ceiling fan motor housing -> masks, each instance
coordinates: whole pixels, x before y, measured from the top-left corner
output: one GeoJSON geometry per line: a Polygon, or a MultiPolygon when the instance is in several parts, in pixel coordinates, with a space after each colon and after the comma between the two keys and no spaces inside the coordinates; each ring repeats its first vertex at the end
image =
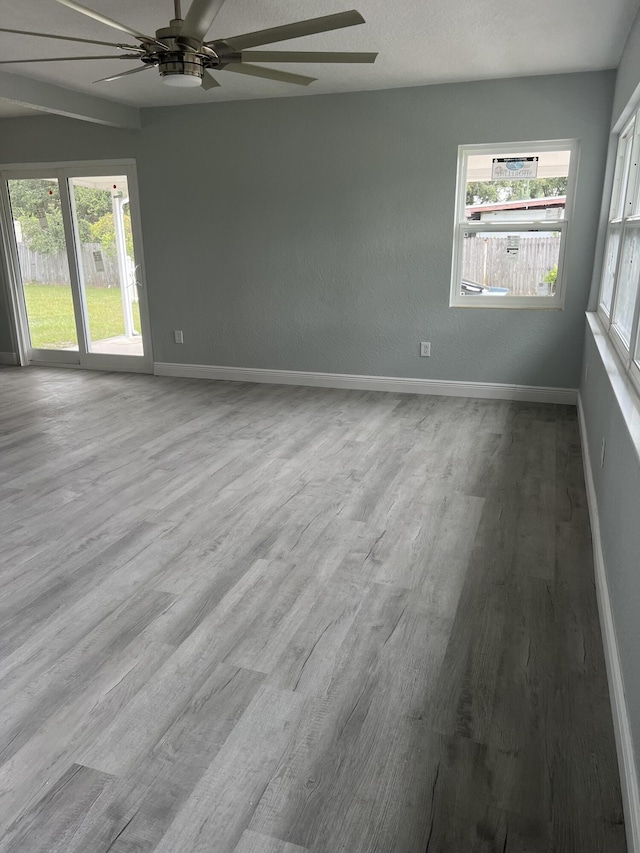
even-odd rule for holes
{"type": "Polygon", "coordinates": [[[167,83],[171,82],[166,78],[181,77],[191,77],[195,82],[183,82],[179,83],[175,81],[176,85],[193,86],[197,86],[201,84],[204,68],[202,59],[198,55],[187,53],[169,53],[166,58],[162,57],[159,62],[159,69],[160,73],[167,83]]]}
{"type": "Polygon", "coordinates": [[[195,87],[201,85],[204,69],[203,58],[196,53],[200,44],[195,40],[180,36],[182,20],[171,20],[171,27],[161,29],[156,32],[156,38],[164,43],[170,49],[167,53],[160,51],[154,54],[158,62],[159,71],[165,83],[179,87],[195,87]]]}

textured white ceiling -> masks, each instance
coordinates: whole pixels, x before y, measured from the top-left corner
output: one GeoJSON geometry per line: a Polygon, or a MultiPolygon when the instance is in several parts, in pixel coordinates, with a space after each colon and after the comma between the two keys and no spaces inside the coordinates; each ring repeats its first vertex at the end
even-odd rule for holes
{"type": "MultiPolygon", "coordinates": [[[[213,39],[356,8],[368,22],[364,25],[275,45],[273,49],[380,51],[375,65],[295,65],[271,66],[319,77],[317,82],[306,88],[218,72],[222,88],[210,91],[169,89],[154,70],[115,82],[92,85],[93,80],[133,67],[134,63],[117,60],[14,65],[2,66],[5,70],[138,106],[166,105],[249,98],[293,96],[320,93],[380,89],[457,81],[602,69],[616,67],[640,0],[424,0],[227,0],[209,35],[213,39]]],[[[117,42],[128,41],[128,37],[50,0],[0,0],[0,20],[3,27],[53,32],[117,42]]],[[[174,13],[171,0],[81,0],[96,10],[148,33],[166,25],[174,13]]],[[[111,49],[0,33],[0,55],[1,59],[103,54],[111,49]]]]}

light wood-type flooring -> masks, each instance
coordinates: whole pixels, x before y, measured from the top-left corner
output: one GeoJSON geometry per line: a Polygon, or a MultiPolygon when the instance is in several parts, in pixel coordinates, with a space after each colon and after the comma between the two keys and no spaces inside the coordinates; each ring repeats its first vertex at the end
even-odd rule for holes
{"type": "Polygon", "coordinates": [[[547,405],[202,381],[66,370],[0,369],[0,546],[1,560],[0,853],[542,853],[621,853],[626,849],[612,723],[595,596],[590,536],[575,408],[547,405]]]}

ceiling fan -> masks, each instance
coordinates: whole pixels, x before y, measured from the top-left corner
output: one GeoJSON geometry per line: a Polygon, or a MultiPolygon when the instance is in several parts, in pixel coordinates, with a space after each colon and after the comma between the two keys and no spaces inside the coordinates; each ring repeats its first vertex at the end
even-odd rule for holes
{"type": "Polygon", "coordinates": [[[72,0],[55,0],[61,4],[135,38],[138,43],[134,45],[1,28],[0,31],[118,48],[126,53],[115,55],[4,60],[0,65],[32,62],[105,60],[110,58],[141,62],[139,66],[94,82],[108,82],[152,68],[157,68],[164,83],[176,87],[201,87],[207,90],[221,85],[209,71],[228,71],[304,86],[314,82],[315,78],[264,67],[251,63],[374,63],[378,53],[329,52],[246,51],[251,48],[365,23],[364,18],[355,10],[330,15],[222,39],[204,41],[225,0],[193,0],[184,20],[181,11],[181,0],[174,0],[175,16],[168,27],[157,30],[154,36],[150,36],[92,10],[72,0]]]}

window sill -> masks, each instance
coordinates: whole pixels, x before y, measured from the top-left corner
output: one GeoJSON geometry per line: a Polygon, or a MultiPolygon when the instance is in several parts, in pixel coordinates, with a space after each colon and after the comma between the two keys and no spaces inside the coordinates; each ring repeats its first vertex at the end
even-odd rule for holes
{"type": "Polygon", "coordinates": [[[518,297],[498,296],[476,296],[472,295],[458,298],[451,298],[449,308],[480,309],[542,310],[547,311],[563,311],[564,307],[562,302],[553,298],[545,297],[518,297]]]}
{"type": "Polygon", "coordinates": [[[639,459],[640,459],[640,397],[614,346],[596,313],[586,312],[587,320],[596,345],[627,428],[639,459]]]}

